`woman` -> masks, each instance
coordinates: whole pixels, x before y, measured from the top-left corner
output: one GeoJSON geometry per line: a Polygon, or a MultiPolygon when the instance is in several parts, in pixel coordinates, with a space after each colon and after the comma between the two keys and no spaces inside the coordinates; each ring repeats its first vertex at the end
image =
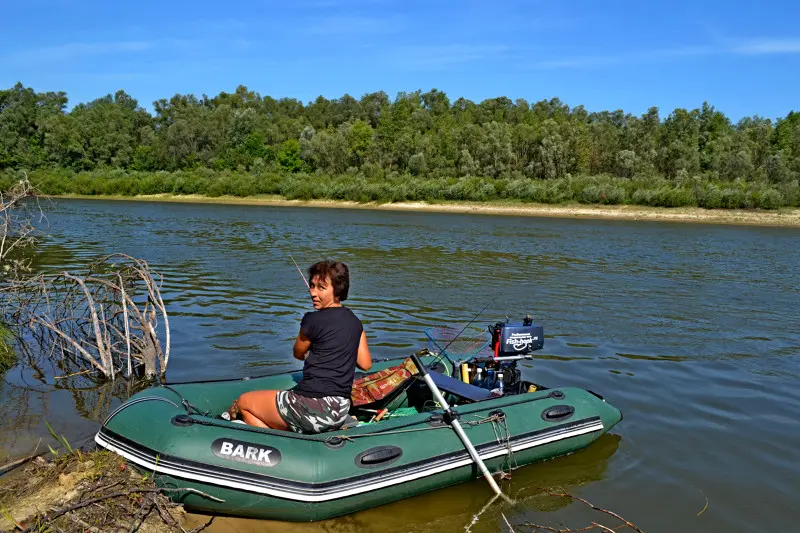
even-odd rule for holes
{"type": "Polygon", "coordinates": [[[239,415],[246,424],[301,433],[317,433],[337,429],[346,421],[350,407],[350,398],[356,365],[363,371],[371,369],[372,361],[362,323],[351,310],[341,304],[349,295],[349,270],[346,264],[334,261],[323,261],[313,265],[308,269],[309,291],[315,311],[304,314],[293,348],[293,357],[305,361],[302,380],[293,389],[286,391],[267,390],[244,393],[234,403],[228,412],[233,420],[239,415]]]}

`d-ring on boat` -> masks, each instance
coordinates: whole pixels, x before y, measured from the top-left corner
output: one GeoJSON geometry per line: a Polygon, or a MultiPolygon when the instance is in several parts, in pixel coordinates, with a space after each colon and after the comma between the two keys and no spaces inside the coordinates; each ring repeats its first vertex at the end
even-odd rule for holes
{"type": "Polygon", "coordinates": [[[323,434],[310,435],[252,427],[224,420],[218,417],[242,392],[261,389],[290,389],[303,377],[298,371],[256,378],[153,386],[133,396],[109,415],[94,439],[99,446],[119,454],[140,469],[153,473],[158,485],[195,490],[168,492],[188,509],[240,516],[297,521],[324,520],[474,479],[482,475],[451,425],[456,419],[486,466],[492,473],[571,453],[588,446],[622,420],[622,413],[594,392],[572,387],[549,388],[523,378],[516,364],[543,346],[543,329],[526,317],[521,324],[498,323],[490,326],[486,349],[461,361],[452,361],[445,350],[425,350],[411,357],[375,362],[371,374],[357,374],[353,389],[352,425],[323,434]],[[434,402],[431,390],[421,379],[418,364],[423,366],[453,409],[446,413],[434,402]]]}

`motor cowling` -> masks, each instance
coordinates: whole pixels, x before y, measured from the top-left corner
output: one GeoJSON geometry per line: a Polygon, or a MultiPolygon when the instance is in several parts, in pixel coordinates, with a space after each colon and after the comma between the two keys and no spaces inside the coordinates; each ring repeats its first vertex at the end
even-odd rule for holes
{"type": "Polygon", "coordinates": [[[543,326],[534,325],[530,316],[526,316],[521,324],[507,323],[497,323],[489,328],[492,335],[492,346],[495,358],[499,357],[520,356],[543,348],[544,339],[543,326]]]}

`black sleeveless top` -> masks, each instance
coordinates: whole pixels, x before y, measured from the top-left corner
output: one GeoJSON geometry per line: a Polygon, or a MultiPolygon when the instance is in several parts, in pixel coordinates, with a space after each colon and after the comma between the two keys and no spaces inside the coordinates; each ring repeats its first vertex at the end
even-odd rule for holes
{"type": "Polygon", "coordinates": [[[360,339],[363,329],[362,323],[349,308],[343,306],[326,308],[306,313],[301,322],[301,330],[311,342],[311,352],[304,364],[302,381],[293,389],[295,393],[305,397],[316,398],[327,396],[338,396],[350,399],[360,339]]]}

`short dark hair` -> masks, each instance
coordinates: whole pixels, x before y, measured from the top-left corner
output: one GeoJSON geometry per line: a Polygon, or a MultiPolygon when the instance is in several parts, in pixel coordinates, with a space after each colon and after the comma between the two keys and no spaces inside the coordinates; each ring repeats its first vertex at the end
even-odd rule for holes
{"type": "Polygon", "coordinates": [[[335,297],[342,301],[346,300],[348,296],[350,283],[349,272],[348,266],[344,263],[337,261],[328,260],[315,263],[308,269],[309,283],[315,276],[319,276],[323,280],[330,279],[335,297]]]}

